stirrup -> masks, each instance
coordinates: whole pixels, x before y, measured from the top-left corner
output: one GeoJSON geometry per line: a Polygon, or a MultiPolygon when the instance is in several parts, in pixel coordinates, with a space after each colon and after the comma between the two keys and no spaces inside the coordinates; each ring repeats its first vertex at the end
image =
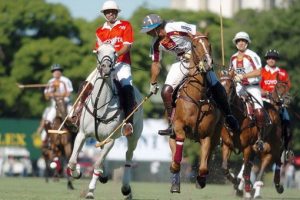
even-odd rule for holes
{"type": "Polygon", "coordinates": [[[159,135],[166,136],[171,136],[173,134],[172,125],[168,125],[170,126],[166,129],[164,130],[159,130],[158,133],[159,135]]]}
{"type": "Polygon", "coordinates": [[[122,126],[121,130],[121,134],[124,136],[130,136],[133,132],[133,127],[131,123],[124,123],[122,126]]]}

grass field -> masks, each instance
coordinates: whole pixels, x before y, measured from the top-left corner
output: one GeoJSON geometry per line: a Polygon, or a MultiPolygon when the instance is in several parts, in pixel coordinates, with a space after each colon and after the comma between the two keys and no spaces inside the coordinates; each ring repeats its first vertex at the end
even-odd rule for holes
{"type": "MultiPolygon", "coordinates": [[[[58,182],[49,181],[47,184],[43,178],[16,178],[0,177],[0,200],[71,200],[84,199],[86,190],[88,186],[89,180],[85,179],[76,180],[74,183],[75,190],[73,191],[67,190],[66,180],[62,179],[58,182]]],[[[170,185],[167,183],[155,183],[133,182],[132,184],[133,196],[135,200],[211,200],[230,200],[241,199],[234,196],[233,190],[230,185],[207,185],[207,187],[201,190],[195,188],[194,184],[182,184],[180,194],[171,194],[169,191],[170,185]]],[[[95,194],[95,199],[100,200],[118,200],[123,199],[122,195],[120,191],[121,183],[110,181],[106,184],[97,183],[97,188],[95,194]]],[[[264,199],[281,200],[300,200],[300,194],[299,190],[285,189],[284,194],[277,194],[273,187],[263,187],[262,194],[264,199]]]]}

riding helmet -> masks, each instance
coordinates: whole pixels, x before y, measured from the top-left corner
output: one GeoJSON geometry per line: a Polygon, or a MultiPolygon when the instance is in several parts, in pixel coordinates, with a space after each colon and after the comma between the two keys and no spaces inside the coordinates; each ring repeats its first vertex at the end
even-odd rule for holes
{"type": "Polygon", "coordinates": [[[266,60],[268,58],[280,59],[279,58],[279,52],[278,51],[274,49],[271,49],[267,51],[265,55],[266,60]]]}
{"type": "Polygon", "coordinates": [[[63,69],[60,64],[53,64],[51,67],[51,72],[57,71],[58,70],[62,72],[63,70],[63,69]]]}
{"type": "Polygon", "coordinates": [[[163,21],[159,15],[155,14],[151,14],[147,15],[143,20],[143,23],[142,28],[140,32],[142,33],[146,33],[156,28],[162,24],[163,22],[163,21]]]}

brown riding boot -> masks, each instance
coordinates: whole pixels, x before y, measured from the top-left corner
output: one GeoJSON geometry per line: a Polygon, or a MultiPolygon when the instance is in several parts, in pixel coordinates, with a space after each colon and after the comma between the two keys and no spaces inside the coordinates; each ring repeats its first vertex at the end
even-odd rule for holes
{"type": "Polygon", "coordinates": [[[264,149],[263,144],[264,146],[264,140],[263,142],[264,136],[264,132],[265,120],[264,113],[262,108],[258,109],[256,109],[255,108],[254,113],[256,120],[256,124],[259,130],[258,135],[258,141],[257,139],[256,144],[258,151],[262,152],[264,149]]]}
{"type": "Polygon", "coordinates": [[[79,129],[81,113],[86,99],[90,94],[93,88],[93,85],[90,83],[86,81],[81,85],[79,92],[79,94],[80,94],[86,85],[87,83],[88,85],[83,92],[80,98],[80,99],[75,106],[74,111],[72,115],[72,117],[67,119],[65,124],[67,129],[71,132],[73,133],[77,133],[79,129]]]}
{"type": "Polygon", "coordinates": [[[172,127],[172,112],[173,108],[172,103],[172,98],[173,90],[172,86],[168,85],[164,85],[162,89],[161,94],[164,104],[166,112],[167,112],[168,122],[169,125],[167,129],[163,130],[159,130],[158,133],[159,135],[166,136],[171,135],[173,134],[172,127]]]}

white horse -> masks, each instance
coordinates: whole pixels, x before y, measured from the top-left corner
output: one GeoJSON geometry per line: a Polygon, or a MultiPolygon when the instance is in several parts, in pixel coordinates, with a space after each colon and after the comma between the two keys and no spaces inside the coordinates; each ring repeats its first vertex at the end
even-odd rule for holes
{"type": "MultiPolygon", "coordinates": [[[[76,137],[73,151],[68,164],[68,174],[74,178],[80,178],[81,176],[80,167],[78,167],[77,162],[78,155],[82,148],[86,139],[89,137],[93,137],[100,141],[104,140],[124,121],[124,113],[121,107],[118,91],[111,75],[115,61],[115,51],[112,45],[103,43],[97,52],[97,70],[94,71],[96,77],[93,80],[94,87],[90,95],[85,102],[86,106],[83,108],[80,123],[79,131],[76,137]]],[[[132,135],[127,137],[128,147],[126,154],[126,159],[121,191],[126,199],[132,199],[131,186],[130,188],[131,170],[131,164],[134,150],[141,135],[143,127],[143,110],[141,106],[134,114],[133,131],[132,135]]],[[[101,183],[106,183],[107,177],[103,164],[104,160],[114,144],[114,141],[121,136],[121,132],[117,131],[110,138],[101,150],[100,156],[94,165],[94,170],[92,179],[89,185],[89,190],[86,196],[87,199],[93,199],[96,186],[97,178],[101,183]]],[[[140,93],[134,86],[135,94],[135,100],[138,104],[143,100],[140,93]]]]}

